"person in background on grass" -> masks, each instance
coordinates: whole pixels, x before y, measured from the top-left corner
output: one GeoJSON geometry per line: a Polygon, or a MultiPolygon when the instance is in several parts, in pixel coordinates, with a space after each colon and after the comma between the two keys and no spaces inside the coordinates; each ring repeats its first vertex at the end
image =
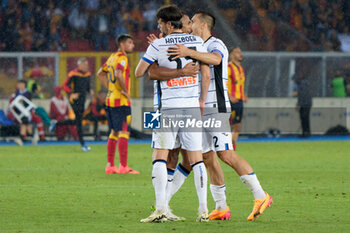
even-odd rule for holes
{"type": "Polygon", "coordinates": [[[310,83],[308,79],[306,78],[305,73],[305,69],[304,71],[303,68],[297,71],[293,78],[295,83],[294,89],[293,96],[297,96],[297,106],[299,110],[300,119],[302,128],[302,133],[301,137],[310,137],[311,133],[310,128],[310,113],[312,105],[312,100],[310,83]]]}
{"type": "Polygon", "coordinates": [[[241,64],[243,57],[240,47],[236,46],[233,49],[230,54],[231,61],[228,64],[228,95],[230,100],[232,113],[231,112],[230,122],[233,128],[232,136],[233,146],[236,151],[237,142],[239,135],[241,131],[241,124],[243,113],[243,102],[247,102],[248,100],[244,90],[245,86],[245,73],[243,68],[241,64]]]}
{"type": "Polygon", "coordinates": [[[105,169],[105,174],[111,174],[115,173],[124,174],[140,174],[139,172],[132,169],[127,165],[128,151],[128,142],[130,133],[131,113],[130,81],[129,75],[130,69],[127,54],[133,52],[134,45],[132,37],[127,34],[121,34],[116,40],[118,48],[118,51],[110,56],[106,62],[99,70],[97,74],[102,84],[108,91],[106,102],[106,110],[109,127],[111,130],[107,143],[107,165],[105,169]],[[117,144],[120,158],[120,165],[118,169],[114,164],[115,152],[117,144]]]}
{"type": "Polygon", "coordinates": [[[78,59],[77,64],[77,68],[69,72],[67,77],[63,84],[63,88],[69,96],[69,100],[74,112],[76,119],[75,119],[77,131],[82,151],[89,151],[92,149],[86,145],[83,136],[82,122],[85,105],[86,96],[89,92],[92,96],[94,93],[90,88],[90,84],[91,74],[89,70],[89,63],[87,59],[83,57],[78,59]]]}

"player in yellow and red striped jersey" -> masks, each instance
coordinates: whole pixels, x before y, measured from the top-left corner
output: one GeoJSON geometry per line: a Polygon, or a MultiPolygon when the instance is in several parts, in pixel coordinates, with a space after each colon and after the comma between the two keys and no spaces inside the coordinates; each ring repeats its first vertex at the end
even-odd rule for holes
{"type": "Polygon", "coordinates": [[[122,34],[117,39],[118,51],[110,56],[104,65],[99,70],[97,74],[105,88],[108,89],[106,100],[106,110],[109,126],[111,130],[107,144],[107,158],[108,162],[105,170],[106,174],[111,174],[115,173],[124,174],[139,174],[139,172],[132,169],[127,165],[129,130],[129,126],[131,122],[131,112],[130,81],[129,75],[130,71],[127,54],[133,52],[134,45],[132,37],[126,34],[122,34]],[[120,165],[118,169],[114,164],[115,152],[117,144],[120,158],[120,165]]]}
{"type": "Polygon", "coordinates": [[[241,63],[243,59],[242,50],[238,47],[236,47],[231,51],[230,56],[231,60],[228,64],[228,93],[231,104],[231,108],[232,112],[230,119],[230,123],[232,124],[233,128],[232,138],[233,142],[234,149],[236,149],[237,140],[240,132],[241,132],[241,122],[243,114],[243,100],[245,103],[248,99],[244,92],[245,77],[245,73],[241,63]]]}

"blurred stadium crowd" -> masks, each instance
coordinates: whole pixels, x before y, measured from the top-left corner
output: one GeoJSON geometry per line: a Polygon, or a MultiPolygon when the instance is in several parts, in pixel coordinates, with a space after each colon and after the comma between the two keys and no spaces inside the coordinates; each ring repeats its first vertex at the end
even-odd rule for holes
{"type": "Polygon", "coordinates": [[[341,51],[341,38],[345,40],[349,38],[350,12],[350,2],[345,0],[251,0],[247,1],[221,0],[216,0],[218,6],[230,24],[246,43],[246,47],[250,50],[254,50],[259,51],[263,50],[274,51],[341,51]]]}
{"type": "MultiPolygon", "coordinates": [[[[115,49],[114,38],[123,33],[128,33],[134,36],[136,45],[135,51],[142,51],[146,49],[147,45],[145,38],[150,32],[157,32],[156,9],[163,4],[175,3],[190,15],[204,4],[199,1],[188,1],[150,0],[140,1],[132,0],[128,1],[114,0],[49,0],[5,0],[1,2],[0,21],[0,51],[105,51],[115,49]]],[[[342,41],[346,42],[350,37],[349,33],[350,17],[350,2],[345,0],[213,0],[229,24],[239,36],[246,49],[256,51],[342,51],[342,41]]],[[[215,33],[220,36],[220,32],[215,33]]]]}

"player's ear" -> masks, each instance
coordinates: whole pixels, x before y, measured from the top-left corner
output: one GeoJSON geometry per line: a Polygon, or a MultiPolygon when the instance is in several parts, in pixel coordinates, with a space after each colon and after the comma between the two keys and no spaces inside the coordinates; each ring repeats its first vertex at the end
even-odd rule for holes
{"type": "Polygon", "coordinates": [[[169,20],[166,24],[166,25],[169,30],[172,26],[171,22],[169,20]]]}

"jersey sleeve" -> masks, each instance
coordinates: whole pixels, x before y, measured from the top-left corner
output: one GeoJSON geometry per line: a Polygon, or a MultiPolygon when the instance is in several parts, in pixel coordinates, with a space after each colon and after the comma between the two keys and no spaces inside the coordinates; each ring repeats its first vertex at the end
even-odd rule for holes
{"type": "Polygon", "coordinates": [[[116,66],[116,70],[118,70],[118,69],[123,71],[124,69],[127,65],[127,57],[125,56],[120,56],[118,60],[117,61],[116,66]]]}
{"type": "Polygon", "coordinates": [[[211,43],[208,48],[208,52],[213,53],[215,52],[219,53],[222,57],[223,59],[224,57],[224,53],[225,49],[221,43],[217,41],[215,41],[211,43]]]}
{"type": "Polygon", "coordinates": [[[197,46],[197,51],[203,53],[207,53],[207,50],[203,44],[197,46]]]}
{"type": "Polygon", "coordinates": [[[151,43],[148,47],[146,52],[142,58],[145,61],[150,64],[152,64],[157,60],[158,60],[159,49],[157,48],[157,44],[153,42],[154,43],[151,43]]]}
{"type": "Polygon", "coordinates": [[[102,69],[102,71],[106,73],[108,72],[107,67],[107,61],[103,64],[102,69]]]}
{"type": "Polygon", "coordinates": [[[72,91],[71,86],[72,80],[73,82],[72,76],[73,78],[73,72],[70,72],[68,75],[68,76],[64,82],[62,86],[62,87],[69,95],[72,91]]]}

